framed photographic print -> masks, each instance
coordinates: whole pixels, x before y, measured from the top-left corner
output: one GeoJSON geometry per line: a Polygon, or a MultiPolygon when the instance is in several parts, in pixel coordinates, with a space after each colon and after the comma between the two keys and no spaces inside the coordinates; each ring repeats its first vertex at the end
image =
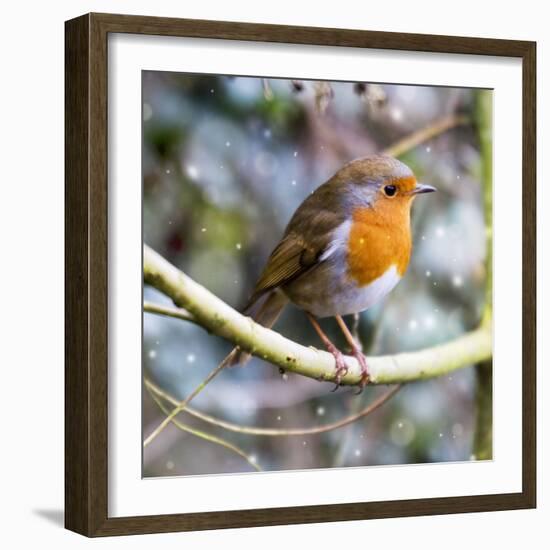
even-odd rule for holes
{"type": "Polygon", "coordinates": [[[528,508],[536,506],[535,329],[535,44],[531,42],[101,14],[90,14],[66,22],[66,528],[91,536],[130,534],[528,508]]]}

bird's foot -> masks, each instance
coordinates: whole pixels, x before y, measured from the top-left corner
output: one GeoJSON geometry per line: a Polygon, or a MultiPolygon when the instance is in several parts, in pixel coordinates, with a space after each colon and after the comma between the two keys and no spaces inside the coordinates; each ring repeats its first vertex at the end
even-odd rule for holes
{"type": "Polygon", "coordinates": [[[370,377],[369,370],[367,365],[366,358],[363,354],[358,348],[354,348],[352,351],[360,366],[361,370],[361,378],[359,384],[359,390],[356,395],[358,395],[362,393],[365,387],[370,381],[370,377]]]}
{"type": "Polygon", "coordinates": [[[331,343],[330,345],[327,345],[327,350],[334,356],[335,360],[335,373],[334,380],[336,385],[334,389],[332,390],[333,392],[337,390],[341,383],[342,377],[346,375],[349,370],[344,360],[344,356],[340,350],[335,346],[331,343]]]}

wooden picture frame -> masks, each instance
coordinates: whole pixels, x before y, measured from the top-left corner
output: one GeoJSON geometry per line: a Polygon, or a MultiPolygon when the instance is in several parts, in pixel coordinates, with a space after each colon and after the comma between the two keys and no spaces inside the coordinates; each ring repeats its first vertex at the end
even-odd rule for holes
{"type": "Polygon", "coordinates": [[[536,506],[536,146],[536,47],[535,42],[318,28],[102,14],[88,14],[66,22],[65,174],[66,295],[65,434],[65,523],[67,528],[87,536],[99,536],[337,521],[528,508],[536,506]],[[521,59],[523,75],[523,319],[522,454],[523,489],[518,493],[293,507],[131,517],[108,517],[108,412],[107,401],[108,345],[108,278],[107,105],[107,38],[110,33],[121,33],[333,46],[513,57],[521,59]]]}

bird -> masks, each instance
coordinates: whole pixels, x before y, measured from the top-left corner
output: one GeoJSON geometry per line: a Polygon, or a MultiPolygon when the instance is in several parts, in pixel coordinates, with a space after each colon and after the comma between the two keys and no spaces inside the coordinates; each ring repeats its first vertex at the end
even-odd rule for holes
{"type": "MultiPolygon", "coordinates": [[[[328,351],[334,356],[336,389],[348,370],[343,355],[321,328],[316,319],[334,317],[361,368],[360,392],[369,381],[369,371],[366,359],[342,317],[364,311],[381,301],[398,283],[404,276],[410,261],[412,246],[410,215],[412,203],[418,195],[436,191],[436,187],[418,182],[412,170],[403,162],[384,154],[375,154],[347,162],[327,181],[315,189],[296,209],[280,240],[271,253],[256,283],[250,298],[243,311],[263,326],[272,327],[287,304],[291,303],[304,311],[328,351]]],[[[244,364],[251,355],[237,347],[233,350],[230,364],[244,364]]]]}

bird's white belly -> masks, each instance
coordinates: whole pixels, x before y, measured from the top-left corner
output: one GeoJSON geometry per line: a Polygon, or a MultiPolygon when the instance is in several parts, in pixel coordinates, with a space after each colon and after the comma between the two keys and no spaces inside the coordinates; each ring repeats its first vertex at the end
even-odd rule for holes
{"type": "Polygon", "coordinates": [[[395,266],[391,266],[384,274],[367,285],[360,286],[353,282],[340,289],[338,294],[332,302],[331,307],[337,313],[332,313],[324,312],[328,315],[346,315],[361,312],[371,307],[383,299],[397,284],[401,278],[395,266]]]}
{"type": "Polygon", "coordinates": [[[297,281],[285,288],[285,292],[291,301],[301,308],[318,317],[328,317],[338,315],[346,315],[360,312],[369,308],[381,300],[394,288],[401,278],[395,266],[391,266],[384,274],[366,286],[359,286],[354,280],[349,277],[343,268],[339,269],[332,268],[326,269],[319,269],[308,277],[297,281]]]}

